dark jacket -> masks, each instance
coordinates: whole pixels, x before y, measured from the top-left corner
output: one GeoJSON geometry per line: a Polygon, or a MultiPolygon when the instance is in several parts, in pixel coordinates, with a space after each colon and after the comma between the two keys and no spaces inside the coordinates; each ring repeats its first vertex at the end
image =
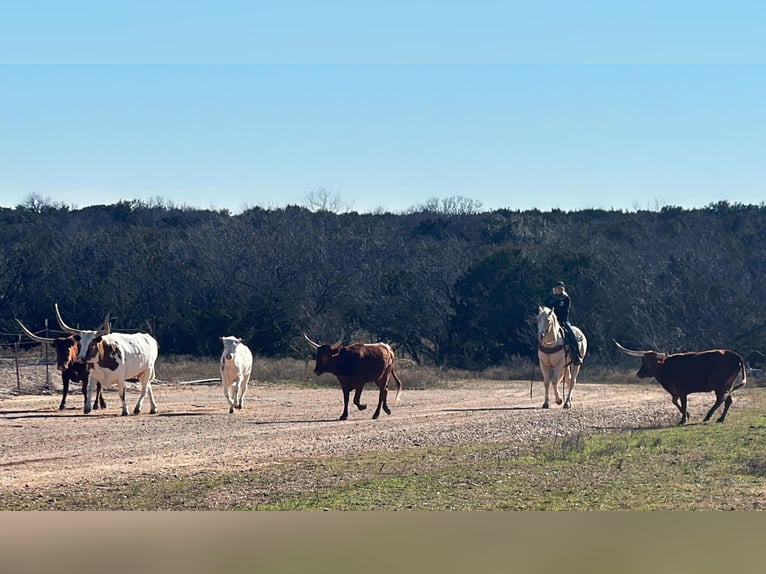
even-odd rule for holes
{"type": "Polygon", "coordinates": [[[568,295],[557,295],[553,294],[549,299],[547,303],[548,306],[553,309],[560,323],[569,323],[569,314],[571,301],[568,295]]]}

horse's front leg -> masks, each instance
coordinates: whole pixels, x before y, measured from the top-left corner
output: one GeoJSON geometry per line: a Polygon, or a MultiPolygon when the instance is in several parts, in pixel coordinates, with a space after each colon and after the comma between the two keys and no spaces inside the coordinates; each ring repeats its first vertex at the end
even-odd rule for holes
{"type": "Polygon", "coordinates": [[[561,396],[559,393],[558,386],[564,376],[564,371],[559,367],[554,368],[554,374],[553,378],[551,382],[553,388],[555,399],[556,405],[561,405],[563,401],[561,396]]]}
{"type": "Polygon", "coordinates": [[[566,368],[564,380],[565,385],[565,398],[563,408],[570,409],[572,405],[573,390],[576,382],[577,374],[579,371],[579,366],[572,365],[572,366],[566,368]]]}

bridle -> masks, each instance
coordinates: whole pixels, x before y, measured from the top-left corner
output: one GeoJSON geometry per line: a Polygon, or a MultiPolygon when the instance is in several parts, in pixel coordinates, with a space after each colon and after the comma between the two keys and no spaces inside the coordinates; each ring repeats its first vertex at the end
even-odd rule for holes
{"type": "MultiPolygon", "coordinates": [[[[554,311],[552,310],[546,314],[545,319],[548,325],[544,331],[538,333],[539,341],[539,348],[543,350],[554,350],[552,349],[542,349],[544,347],[549,348],[557,344],[558,338],[553,328],[555,323],[557,323],[554,316],[554,311]],[[552,340],[550,340],[550,336],[552,336],[552,340]]],[[[556,346],[563,348],[563,340],[561,344],[556,346]]],[[[559,350],[557,347],[555,350],[559,350]]]]}

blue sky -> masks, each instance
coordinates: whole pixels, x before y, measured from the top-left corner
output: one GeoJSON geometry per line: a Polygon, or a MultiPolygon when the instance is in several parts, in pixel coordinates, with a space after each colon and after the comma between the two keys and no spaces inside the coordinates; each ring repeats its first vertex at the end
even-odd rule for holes
{"type": "Polygon", "coordinates": [[[356,2],[253,2],[28,2],[1,4],[0,30],[0,205],[11,208],[33,194],[81,207],[130,199],[162,198],[183,205],[239,210],[253,206],[273,207],[303,203],[309,193],[324,187],[357,211],[401,211],[432,198],[462,196],[481,202],[486,209],[649,209],[664,205],[703,206],[720,200],[760,204],[766,196],[766,71],[762,39],[766,9],[756,2],[629,2],[539,3],[428,1],[374,3],[356,2]]]}

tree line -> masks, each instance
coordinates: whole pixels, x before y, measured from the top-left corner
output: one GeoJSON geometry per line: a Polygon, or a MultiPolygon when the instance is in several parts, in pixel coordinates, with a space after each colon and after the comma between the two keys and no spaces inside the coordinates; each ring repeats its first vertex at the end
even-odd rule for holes
{"type": "Polygon", "coordinates": [[[722,202],[696,209],[544,211],[480,210],[480,205],[464,198],[433,200],[402,213],[362,213],[304,206],[248,209],[239,214],[178,206],[166,201],[127,201],[78,209],[33,197],[20,206],[0,209],[0,332],[6,344],[19,332],[14,316],[38,332],[46,321],[56,327],[53,304],[57,302],[66,322],[85,328],[95,328],[109,311],[114,330],[152,330],[165,354],[211,355],[220,351],[220,335],[242,336],[257,355],[305,357],[304,334],[329,343],[339,338],[389,342],[402,354],[420,363],[480,369],[532,354],[536,340],[534,315],[556,281],[563,279],[573,300],[572,319],[589,337],[590,360],[607,364],[616,359],[612,338],[630,347],[674,352],[727,346],[745,355],[766,348],[766,315],[759,291],[766,281],[766,207],[722,202]]]}

